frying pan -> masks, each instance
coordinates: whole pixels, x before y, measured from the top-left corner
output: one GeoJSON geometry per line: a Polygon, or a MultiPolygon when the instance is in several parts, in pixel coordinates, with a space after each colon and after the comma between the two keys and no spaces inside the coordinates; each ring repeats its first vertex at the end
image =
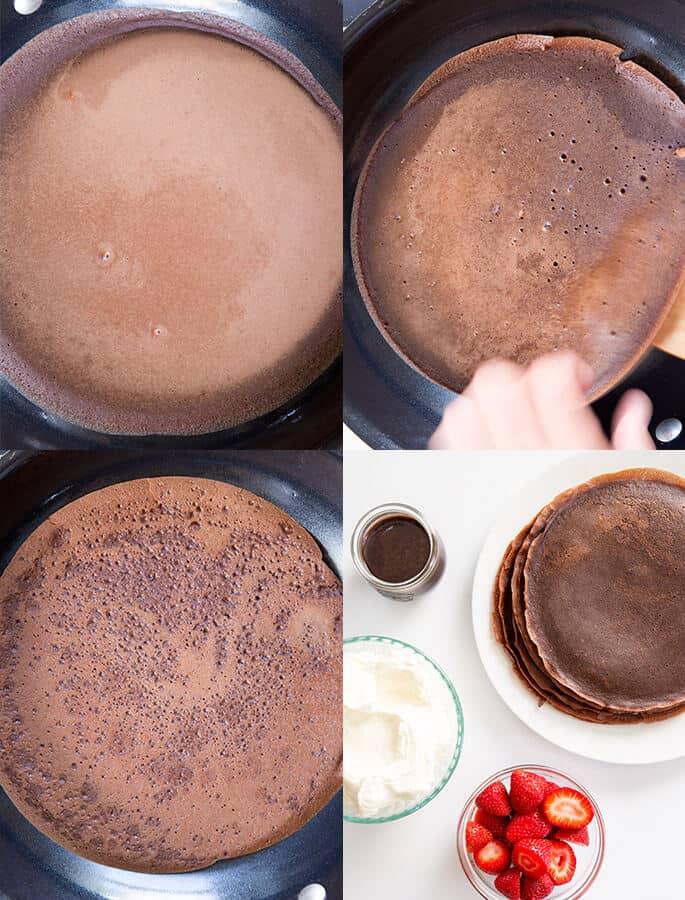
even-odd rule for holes
{"type": "MultiPolygon", "coordinates": [[[[81,495],[118,481],[147,476],[174,475],[197,475],[230,482],[250,490],[276,504],[306,527],[323,548],[325,561],[340,575],[342,567],[342,463],[339,455],[328,451],[234,451],[182,451],[171,454],[154,451],[50,452],[11,451],[0,453],[0,572],[22,541],[51,512],[81,495]]],[[[306,885],[319,884],[325,888],[327,900],[342,900],[342,814],[341,791],[302,829],[274,846],[241,858],[219,862],[206,870],[176,875],[144,875],[95,864],[61,848],[28,823],[0,790],[0,898],[12,900],[179,900],[295,900],[306,885]]]]}
{"type": "MultiPolygon", "coordinates": [[[[184,448],[263,447],[297,449],[338,446],[340,442],[342,395],[342,365],[339,358],[307,389],[287,404],[255,420],[231,429],[198,436],[126,436],[106,434],[80,427],[40,408],[20,393],[0,375],[0,446],[14,448],[184,448]]],[[[0,0],[0,64],[29,40],[47,28],[82,14],[107,10],[149,8],[194,11],[224,15],[257,31],[284,47],[301,60],[340,109],[342,99],[342,74],[340,48],[341,9],[339,0],[186,0],[61,0],[46,0],[32,15],[21,15],[15,11],[13,0],[0,0]]]]}
{"type": "MultiPolygon", "coordinates": [[[[393,121],[425,78],[449,58],[470,47],[516,32],[600,37],[624,48],[624,54],[655,74],[685,99],[685,0],[580,0],[457,0],[375,0],[344,0],[345,31],[343,40],[345,132],[344,337],[345,421],[367,444],[380,449],[421,449],[439,422],[444,405],[455,396],[410,367],[389,346],[369,316],[358,289],[351,259],[349,228],[353,199],[360,171],[379,134],[393,121]]],[[[677,423],[663,424],[668,419],[685,422],[685,361],[652,347],[622,384],[593,405],[606,430],[619,397],[629,386],[646,390],[654,404],[653,429],[660,438],[677,433],[677,423]]],[[[675,439],[656,442],[671,449],[685,448],[685,428],[675,439]]]]}

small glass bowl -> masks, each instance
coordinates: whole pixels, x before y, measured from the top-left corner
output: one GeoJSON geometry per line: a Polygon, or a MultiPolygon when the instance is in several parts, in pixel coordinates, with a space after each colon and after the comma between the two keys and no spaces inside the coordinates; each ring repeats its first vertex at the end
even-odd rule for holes
{"type": "Polygon", "coordinates": [[[594,810],[594,817],[588,827],[590,845],[586,846],[575,844],[571,845],[576,856],[577,866],[573,879],[568,884],[556,886],[549,896],[549,900],[577,900],[585,895],[596,879],[604,859],[605,828],[602,816],[596,801],[586,789],[564,774],[549,768],[541,766],[522,765],[508,768],[496,773],[479,785],[466,803],[459,822],[457,832],[457,850],[462,867],[469,882],[479,895],[486,900],[502,900],[503,895],[494,888],[495,876],[483,872],[476,866],[472,856],[467,852],[465,842],[465,832],[466,824],[473,819],[477,808],[475,802],[478,795],[492,782],[500,780],[507,785],[513,771],[521,769],[538,774],[562,787],[571,787],[585,795],[590,801],[594,810]]]}
{"type": "Polygon", "coordinates": [[[445,773],[439,782],[429,794],[419,802],[405,810],[390,815],[377,817],[360,817],[345,813],[343,808],[343,819],[348,822],[363,824],[378,824],[398,820],[418,811],[432,801],[442,790],[450,779],[456,767],[460,757],[464,738],[464,723],[462,707],[457,693],[449,678],[436,662],[421,651],[409,644],[400,640],[383,636],[371,635],[350,638],[343,641],[343,645],[355,645],[364,643],[373,644],[388,644],[397,646],[414,653],[432,666],[441,678],[448,689],[453,701],[457,723],[457,732],[455,738],[455,748],[445,773]]]}

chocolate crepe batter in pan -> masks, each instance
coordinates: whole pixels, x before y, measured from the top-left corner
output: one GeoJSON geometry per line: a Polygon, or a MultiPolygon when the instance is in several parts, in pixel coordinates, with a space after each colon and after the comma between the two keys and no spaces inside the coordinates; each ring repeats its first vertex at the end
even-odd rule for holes
{"type": "Polygon", "coordinates": [[[424,374],[452,390],[463,390],[480,362],[499,355],[525,365],[545,351],[573,349],[594,367],[593,397],[609,389],[645,350],[676,295],[685,269],[685,160],[675,152],[685,143],[685,106],[674,93],[643,68],[619,59],[620,48],[598,40],[518,35],[464,51],[433,73],[377,142],[359,179],[352,219],[352,249],[360,288],[371,315],[395,349],[424,374]]]}
{"type": "MultiPolygon", "coordinates": [[[[322,105],[280,66],[243,44],[191,28],[143,28],[100,44],[55,70],[31,101],[0,113],[0,369],[21,391],[52,412],[96,430],[123,433],[199,433],[226,428],[254,418],[292,399],[329,366],[340,350],[341,216],[341,143],[336,111],[320,91],[322,105]]],[[[17,65],[12,58],[0,71],[0,97],[17,65]]],[[[38,52],[30,42],[16,56],[38,52]]]]}
{"type": "Polygon", "coordinates": [[[0,783],[20,810],[42,831],[72,851],[100,863],[147,872],[188,871],[263,848],[293,833],[326,804],[341,785],[341,587],[311,536],[280,509],[245,490],[203,478],[147,478],[115,485],[82,497],[54,513],[27,538],[0,578],[0,783]]]}

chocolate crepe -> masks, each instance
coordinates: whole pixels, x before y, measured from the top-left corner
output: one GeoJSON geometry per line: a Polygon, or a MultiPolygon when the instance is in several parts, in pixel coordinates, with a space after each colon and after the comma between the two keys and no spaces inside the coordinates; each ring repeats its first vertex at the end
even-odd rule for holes
{"type": "Polygon", "coordinates": [[[640,66],[620,60],[620,48],[599,40],[518,35],[476,47],[454,57],[430,76],[374,146],[358,183],[352,222],[353,253],[360,290],[377,325],[402,357],[436,382],[460,392],[483,360],[500,356],[525,365],[544,352],[571,348],[591,364],[596,376],[589,395],[601,395],[629,369],[648,346],[675,297],[685,269],[685,189],[685,161],[675,153],[685,142],[685,106],[669,88],[640,66]]]}
{"type": "MultiPolygon", "coordinates": [[[[287,53],[265,39],[251,38],[257,49],[192,28],[146,27],[89,47],[125,14],[82,17],[45,31],[0,68],[0,372],[41,407],[97,431],[131,434],[211,432],[252,420],[293,399],[330,365],[341,348],[341,135],[336,110],[308,72],[287,53]],[[86,50],[55,69],[28,99],[22,86],[53,57],[58,60],[74,29],[82,29],[86,50]]],[[[139,15],[143,24],[165,24],[165,13],[147,10],[139,15]]],[[[239,39],[247,40],[241,26],[233,25],[239,39]]]]}
{"type": "Polygon", "coordinates": [[[509,545],[495,583],[493,623],[496,635],[511,657],[516,673],[541,699],[574,716],[594,722],[626,722],[659,719],[679,712],[685,705],[685,665],[682,652],[685,641],[685,608],[680,543],[685,535],[685,481],[659,470],[641,469],[601,476],[559,495],[509,545]]]}
{"type": "Polygon", "coordinates": [[[103,864],[148,872],[188,871],[261,849],[296,831],[324,805],[341,785],[341,587],[311,536],[284,512],[252,493],[226,484],[197,478],[154,478],[117,484],[77,499],[49,517],[23,543],[0,578],[0,784],[27,818],[47,835],[74,852],[103,864]]]}

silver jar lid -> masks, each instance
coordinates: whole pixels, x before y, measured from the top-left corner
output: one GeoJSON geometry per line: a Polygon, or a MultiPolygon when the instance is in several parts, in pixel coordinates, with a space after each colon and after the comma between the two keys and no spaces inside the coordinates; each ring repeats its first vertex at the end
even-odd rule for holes
{"type": "Polygon", "coordinates": [[[415,595],[427,589],[441,574],[443,563],[443,555],[441,542],[437,533],[418,510],[408,505],[399,503],[386,503],[369,510],[359,521],[354,530],[351,541],[351,554],[356,567],[364,579],[380,593],[394,599],[404,601],[413,599],[415,595]],[[364,541],[373,528],[381,522],[392,517],[403,517],[414,521],[422,527],[429,539],[429,554],[422,570],[410,579],[402,582],[387,582],[375,576],[366,563],[363,553],[364,541]]]}

